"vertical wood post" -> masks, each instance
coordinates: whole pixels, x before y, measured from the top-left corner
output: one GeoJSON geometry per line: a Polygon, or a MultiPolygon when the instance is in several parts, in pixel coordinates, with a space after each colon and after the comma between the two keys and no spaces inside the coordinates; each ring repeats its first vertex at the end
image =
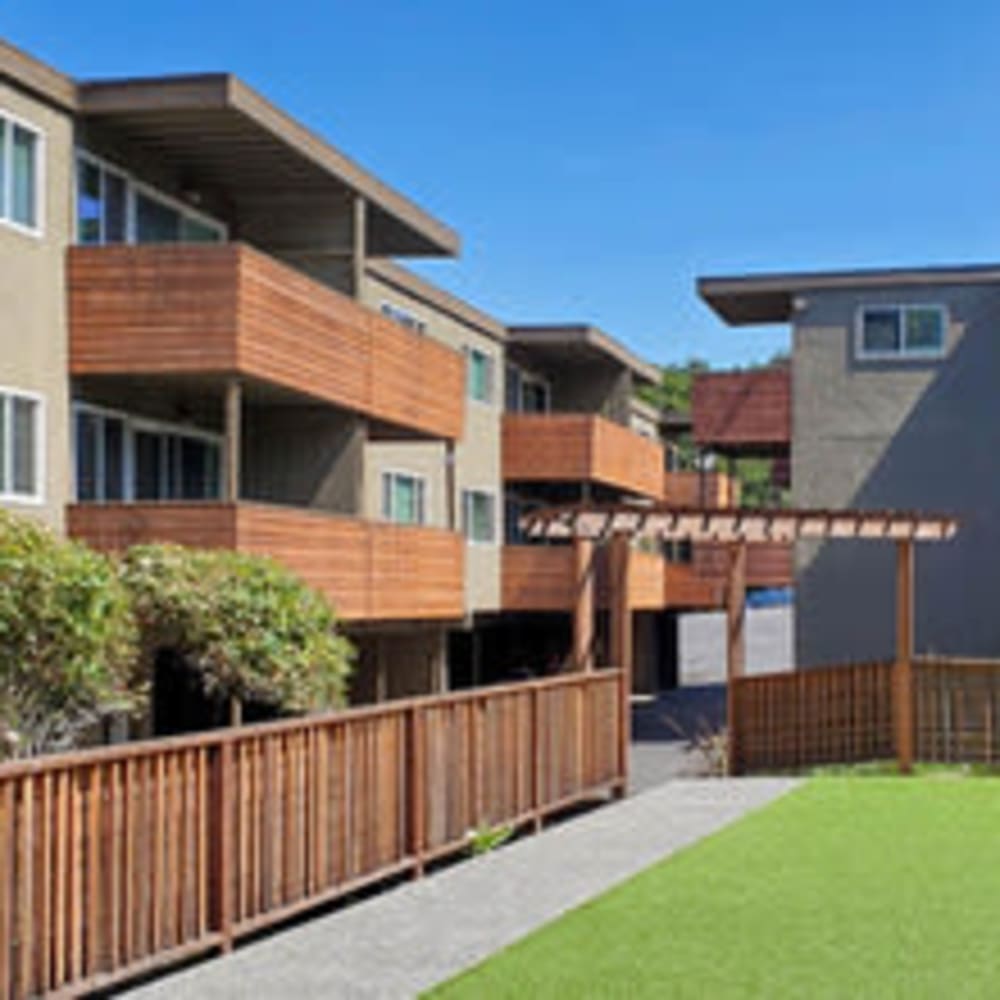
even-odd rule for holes
{"type": "Polygon", "coordinates": [[[228,503],[237,503],[240,496],[242,419],[242,383],[237,379],[231,379],[226,382],[225,401],[225,498],[228,503]]]}
{"type": "Polygon", "coordinates": [[[217,770],[214,790],[215,796],[215,850],[216,896],[215,915],[216,929],[220,932],[222,939],[221,948],[225,953],[233,948],[233,869],[232,860],[235,853],[233,838],[234,746],[232,740],[226,739],[218,745],[217,770]]]}
{"type": "Polygon", "coordinates": [[[367,203],[361,195],[355,195],[353,205],[352,274],[353,294],[355,298],[360,298],[364,281],[365,263],[367,256],[367,203]]]}
{"type": "Polygon", "coordinates": [[[594,639],[594,543],[590,538],[576,537],[574,541],[574,583],[573,650],[572,662],[574,671],[591,671],[594,667],[594,655],[593,651],[594,639]]]}
{"type": "Polygon", "coordinates": [[[537,833],[542,827],[543,766],[543,748],[541,735],[540,712],[540,692],[537,686],[533,686],[530,691],[531,737],[531,804],[534,828],[537,833]]]}
{"type": "Polygon", "coordinates": [[[409,713],[409,794],[410,851],[415,861],[414,875],[421,877],[424,873],[425,823],[425,802],[426,774],[424,744],[424,723],[423,712],[419,706],[414,706],[409,713]]]}
{"type": "Polygon", "coordinates": [[[914,603],[914,543],[912,539],[897,541],[896,564],[896,655],[894,667],[893,699],[895,731],[895,745],[899,771],[904,774],[912,773],[914,751],[913,685],[912,666],[914,643],[913,607],[914,603]]]}
{"type": "Polygon", "coordinates": [[[727,600],[726,669],[727,683],[727,742],[728,774],[738,774],[740,757],[739,750],[739,732],[740,722],[736,690],[738,679],[745,674],[745,607],[746,585],[746,541],[731,544],[727,600]]]}
{"type": "Polygon", "coordinates": [[[629,588],[629,570],[631,555],[630,539],[627,533],[619,532],[613,536],[610,545],[610,643],[611,665],[620,669],[619,718],[619,774],[621,781],[620,795],[627,793],[628,782],[631,724],[630,703],[633,663],[632,613],[629,588]]]}

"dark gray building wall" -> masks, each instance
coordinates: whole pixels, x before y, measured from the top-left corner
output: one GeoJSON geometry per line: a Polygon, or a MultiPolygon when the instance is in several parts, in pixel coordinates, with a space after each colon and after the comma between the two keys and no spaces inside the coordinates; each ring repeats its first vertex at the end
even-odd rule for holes
{"type": "Polygon", "coordinates": [[[552,392],[552,409],[559,412],[586,413],[600,414],[614,421],[627,426],[630,420],[633,389],[631,372],[616,365],[568,365],[550,373],[552,392]]]}
{"type": "Polygon", "coordinates": [[[243,437],[242,496],[247,499],[315,508],[331,512],[358,515],[362,510],[364,447],[367,435],[364,421],[360,418],[324,407],[294,406],[252,406],[245,414],[243,437]]]}
{"type": "MultiPolygon", "coordinates": [[[[995,516],[1000,493],[1000,286],[966,286],[811,293],[801,304],[794,321],[792,482],[796,506],[913,509],[956,514],[962,527],[954,542],[917,546],[916,635],[917,651],[986,656],[1000,654],[1000,524],[995,516]],[[938,361],[858,361],[854,343],[858,307],[877,303],[931,303],[947,305],[950,317],[947,355],[938,361]]],[[[837,541],[799,546],[796,606],[796,657],[799,666],[890,656],[894,645],[894,555],[892,543],[837,541]]]]}

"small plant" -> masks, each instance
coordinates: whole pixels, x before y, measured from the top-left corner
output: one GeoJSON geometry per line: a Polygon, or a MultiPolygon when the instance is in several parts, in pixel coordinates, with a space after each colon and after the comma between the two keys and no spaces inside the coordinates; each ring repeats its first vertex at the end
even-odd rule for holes
{"type": "Polygon", "coordinates": [[[664,714],[664,722],[687,743],[688,750],[697,753],[703,758],[707,774],[714,777],[725,777],[728,773],[728,731],[725,726],[715,727],[703,716],[698,716],[693,728],[685,727],[669,714],[664,714]]]}
{"type": "Polygon", "coordinates": [[[482,824],[478,827],[467,831],[467,842],[469,854],[473,856],[478,856],[492,851],[498,848],[508,841],[513,836],[514,828],[509,824],[504,824],[493,826],[482,824]]]}

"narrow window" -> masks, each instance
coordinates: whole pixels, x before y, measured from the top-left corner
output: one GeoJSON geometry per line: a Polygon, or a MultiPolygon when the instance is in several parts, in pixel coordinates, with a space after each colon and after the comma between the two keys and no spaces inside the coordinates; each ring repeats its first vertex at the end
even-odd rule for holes
{"type": "Polygon", "coordinates": [[[402,524],[425,524],[425,481],[420,477],[407,474],[386,472],[382,478],[382,513],[383,519],[402,524]]]}
{"type": "Polygon", "coordinates": [[[41,442],[41,405],[37,398],[3,390],[0,394],[0,496],[12,499],[38,500],[41,496],[42,470],[40,466],[41,442]]]}
{"type": "Polygon", "coordinates": [[[38,136],[19,125],[14,125],[12,132],[12,176],[11,217],[13,221],[27,228],[34,229],[37,225],[37,202],[38,198],[37,155],[38,136]]]}
{"type": "Polygon", "coordinates": [[[465,537],[470,541],[481,543],[491,543],[496,539],[495,518],[495,499],[492,493],[481,490],[464,490],[463,495],[463,529],[465,537]]]}
{"type": "Polygon", "coordinates": [[[468,394],[471,399],[484,403],[493,403],[493,360],[488,354],[475,348],[466,348],[467,364],[467,382],[468,394]]]}

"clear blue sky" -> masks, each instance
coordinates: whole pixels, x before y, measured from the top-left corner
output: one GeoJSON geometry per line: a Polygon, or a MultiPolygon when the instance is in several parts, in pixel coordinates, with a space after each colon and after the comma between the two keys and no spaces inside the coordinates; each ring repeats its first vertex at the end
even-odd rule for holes
{"type": "Polygon", "coordinates": [[[763,359],[787,343],[784,330],[728,330],[696,299],[696,274],[1000,259],[1000,4],[791,0],[707,2],[400,0],[151,0],[89,0],[3,0],[0,34],[73,75],[90,76],[212,70],[233,71],[460,231],[465,242],[461,261],[423,266],[424,273],[505,320],[593,320],[651,359],[662,363],[699,355],[720,366],[763,359]]]}

